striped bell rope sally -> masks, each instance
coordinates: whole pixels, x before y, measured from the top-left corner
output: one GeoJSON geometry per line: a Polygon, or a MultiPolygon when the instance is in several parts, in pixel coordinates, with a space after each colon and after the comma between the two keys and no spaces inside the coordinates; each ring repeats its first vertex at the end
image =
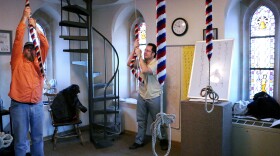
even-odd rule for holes
{"type": "Polygon", "coordinates": [[[213,44],[213,35],[212,18],[212,0],[206,0],[206,52],[209,62],[210,62],[212,56],[213,44]]]}
{"type": "MultiPolygon", "coordinates": [[[[134,64],[136,60],[138,63],[137,58],[137,54],[136,56],[135,52],[133,52],[133,56],[130,62],[129,66],[132,73],[137,80],[136,79],[136,83],[137,85],[135,86],[138,86],[138,82],[144,83],[144,81],[142,77],[140,75],[139,68],[138,70],[138,66],[137,64],[137,69],[134,68],[134,64]]],[[[135,42],[139,37],[139,25],[137,24],[136,23],[134,31],[135,37],[135,42]]]]}
{"type": "MultiPolygon", "coordinates": [[[[157,77],[158,81],[162,88],[163,88],[164,83],[166,78],[166,5],[165,0],[157,0],[156,2],[157,32],[157,77]]],[[[157,156],[155,149],[156,140],[157,136],[161,139],[162,139],[161,128],[163,126],[167,126],[169,130],[168,141],[168,149],[165,155],[165,156],[169,155],[171,148],[171,128],[170,124],[172,124],[175,120],[175,115],[173,114],[167,114],[163,112],[163,92],[160,96],[160,111],[161,112],[156,115],[156,120],[151,124],[152,138],[152,143],[153,155],[157,156]]]]}
{"type": "Polygon", "coordinates": [[[211,113],[214,109],[214,105],[215,101],[218,101],[219,97],[219,96],[213,89],[210,84],[210,64],[213,51],[213,35],[212,16],[212,0],[206,0],[205,2],[205,6],[206,24],[206,54],[208,59],[209,65],[209,73],[208,77],[209,79],[208,86],[207,86],[201,90],[200,95],[200,96],[205,97],[205,109],[207,113],[211,113]],[[208,110],[207,105],[208,105],[207,100],[207,95],[212,101],[212,105],[210,109],[211,110],[208,110]]]}
{"type": "MultiPolygon", "coordinates": [[[[38,43],[38,39],[35,28],[31,25],[29,25],[29,31],[33,44],[35,48],[36,58],[37,56],[38,61],[41,74],[44,77],[45,76],[44,71],[42,60],[41,55],[41,51],[38,43]]],[[[29,0],[26,0],[25,7],[30,7],[30,3],[29,0]]]]}
{"type": "Polygon", "coordinates": [[[158,80],[162,87],[164,84],[164,82],[166,78],[166,15],[165,8],[166,10],[165,1],[163,0],[157,0],[157,62],[158,60],[157,69],[157,76],[158,80]]]}

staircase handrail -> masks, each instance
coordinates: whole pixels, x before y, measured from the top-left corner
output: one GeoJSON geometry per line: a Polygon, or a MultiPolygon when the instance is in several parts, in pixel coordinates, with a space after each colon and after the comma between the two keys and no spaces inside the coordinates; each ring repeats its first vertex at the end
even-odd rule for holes
{"type": "MultiPolygon", "coordinates": [[[[110,41],[100,32],[98,30],[92,26],[92,29],[101,36],[104,40],[108,42],[111,47],[112,47],[117,58],[117,66],[115,71],[112,77],[108,82],[104,88],[104,94],[106,98],[106,91],[110,84],[116,76],[117,73],[119,69],[119,57],[117,51],[110,41]]],[[[85,22],[87,21],[81,16],[82,15],[77,14],[79,18],[83,20],[85,22]]],[[[70,0],[68,0],[66,1],[68,5],[71,5],[70,0]]]]}

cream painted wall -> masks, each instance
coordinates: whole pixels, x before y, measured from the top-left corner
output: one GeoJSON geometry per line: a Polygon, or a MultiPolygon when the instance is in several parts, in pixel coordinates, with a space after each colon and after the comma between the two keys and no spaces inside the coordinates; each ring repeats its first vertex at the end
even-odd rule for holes
{"type": "MultiPolygon", "coordinates": [[[[203,29],[205,29],[205,0],[195,0],[197,1],[189,0],[174,0],[172,1],[166,1],[167,27],[166,25],[167,37],[167,45],[173,45],[192,44],[203,39],[202,35],[203,29]],[[189,29],[186,35],[182,36],[183,37],[178,37],[173,34],[171,29],[171,25],[174,19],[179,18],[177,17],[181,17],[186,19],[189,25],[189,29]]],[[[143,15],[148,27],[147,34],[148,40],[151,42],[156,42],[156,20],[155,22],[156,16],[156,5],[154,1],[146,0],[136,0],[136,7],[141,13],[143,15]]],[[[225,12],[225,8],[228,0],[214,0],[212,6],[213,4],[213,27],[219,29],[219,39],[224,39],[224,34],[225,12]]]]}

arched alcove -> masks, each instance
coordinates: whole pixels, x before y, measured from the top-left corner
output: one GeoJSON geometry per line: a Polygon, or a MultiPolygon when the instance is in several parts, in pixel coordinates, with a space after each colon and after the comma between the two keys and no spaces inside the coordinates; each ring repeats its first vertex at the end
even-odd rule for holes
{"type": "Polygon", "coordinates": [[[46,78],[49,80],[50,79],[57,79],[58,85],[58,90],[67,86],[70,84],[70,59],[60,59],[60,60],[57,58],[70,58],[70,55],[67,53],[63,53],[63,49],[67,48],[69,45],[69,43],[58,37],[61,33],[67,33],[67,29],[66,28],[62,28],[59,26],[60,16],[61,18],[60,12],[59,12],[52,7],[48,5],[46,5],[38,9],[33,13],[32,17],[36,19],[38,23],[42,26],[45,31],[49,44],[49,51],[48,56],[46,62],[48,69],[46,78]],[[63,82],[62,80],[58,79],[63,79],[63,82]]]}
{"type": "Polygon", "coordinates": [[[129,69],[126,64],[130,51],[133,49],[133,45],[134,37],[130,35],[135,33],[134,32],[134,25],[137,23],[144,21],[143,17],[139,11],[135,9],[135,7],[134,3],[128,3],[130,4],[123,5],[117,10],[113,19],[112,26],[112,42],[113,44],[116,48],[119,54],[120,62],[120,84],[122,84],[122,88],[123,87],[127,89],[120,90],[120,97],[131,97],[131,93],[132,91],[130,82],[134,80],[131,76],[129,69]]]}

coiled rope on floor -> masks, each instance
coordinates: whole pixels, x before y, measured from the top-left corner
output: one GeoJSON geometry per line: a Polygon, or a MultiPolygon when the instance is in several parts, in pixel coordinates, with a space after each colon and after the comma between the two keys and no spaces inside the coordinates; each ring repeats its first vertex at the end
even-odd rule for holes
{"type": "MultiPolygon", "coordinates": [[[[157,62],[158,60],[157,67],[157,75],[158,81],[162,88],[163,88],[164,82],[166,78],[166,10],[165,0],[157,0],[156,6],[157,24],[157,62]]],[[[161,126],[168,126],[169,131],[168,140],[168,149],[165,155],[166,156],[168,156],[170,152],[171,146],[171,128],[170,124],[172,124],[175,120],[175,115],[173,114],[167,114],[163,113],[163,92],[160,96],[160,111],[161,112],[156,115],[156,120],[151,124],[152,138],[152,143],[153,155],[157,156],[156,149],[155,151],[155,146],[157,138],[158,136],[161,140],[162,139],[161,128],[161,126]]]]}
{"type": "Polygon", "coordinates": [[[3,133],[5,132],[0,132],[0,149],[5,148],[10,146],[13,140],[13,139],[12,135],[8,134],[3,133]]]}

